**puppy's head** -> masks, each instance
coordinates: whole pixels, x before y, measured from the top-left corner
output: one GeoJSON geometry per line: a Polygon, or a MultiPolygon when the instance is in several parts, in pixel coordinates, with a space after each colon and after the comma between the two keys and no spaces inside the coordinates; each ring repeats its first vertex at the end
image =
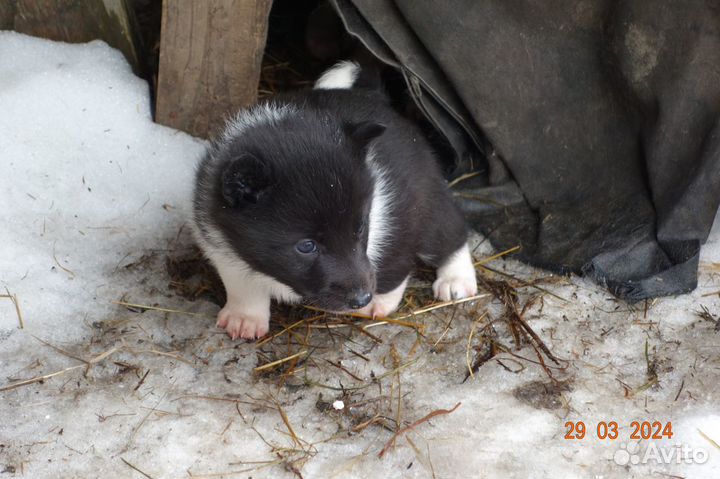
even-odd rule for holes
{"type": "Polygon", "coordinates": [[[208,215],[233,251],[252,268],[290,287],[310,304],[333,310],[357,309],[369,304],[375,289],[375,274],[367,255],[369,216],[374,187],[374,178],[367,160],[369,143],[384,132],[384,126],[373,123],[337,125],[325,118],[305,114],[300,118],[289,118],[248,128],[216,144],[211,152],[213,167],[205,183],[210,185],[208,215]]]}

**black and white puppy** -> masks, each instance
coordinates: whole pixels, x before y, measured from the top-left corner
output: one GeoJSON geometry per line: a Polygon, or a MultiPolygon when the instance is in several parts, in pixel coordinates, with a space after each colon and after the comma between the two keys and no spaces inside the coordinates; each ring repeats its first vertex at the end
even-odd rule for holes
{"type": "Polygon", "coordinates": [[[227,303],[218,314],[217,325],[225,329],[231,337],[256,338],[268,333],[271,301],[300,302],[335,311],[351,310],[383,318],[397,309],[417,259],[438,269],[432,291],[441,300],[461,299],[477,293],[475,272],[467,243],[467,229],[463,217],[454,204],[432,152],[419,130],[392,110],[385,95],[376,89],[354,86],[362,72],[357,64],[344,61],[323,74],[312,90],[292,95],[274,97],[238,114],[209,149],[198,170],[194,201],[194,228],[197,241],[219,273],[227,292],[227,303]]]}

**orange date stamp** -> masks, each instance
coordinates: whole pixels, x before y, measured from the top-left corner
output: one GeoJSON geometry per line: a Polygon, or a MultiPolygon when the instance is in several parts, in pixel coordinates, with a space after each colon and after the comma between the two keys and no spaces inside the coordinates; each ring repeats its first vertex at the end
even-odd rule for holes
{"type": "MultiPolygon", "coordinates": [[[[630,424],[630,434],[629,439],[634,440],[663,439],[670,439],[673,437],[672,422],[651,421],[632,421],[630,424]]],[[[602,440],[616,440],[620,435],[620,429],[617,421],[601,421],[596,424],[595,431],[595,437],[602,440]]],[[[564,439],[569,440],[581,440],[588,437],[588,429],[584,421],[569,421],[565,423],[565,431],[564,439]]]]}

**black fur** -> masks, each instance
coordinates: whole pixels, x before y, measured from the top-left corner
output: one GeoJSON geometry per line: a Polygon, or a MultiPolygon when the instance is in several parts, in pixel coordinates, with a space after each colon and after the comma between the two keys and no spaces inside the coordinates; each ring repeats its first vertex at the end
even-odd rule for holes
{"type": "Polygon", "coordinates": [[[382,92],[362,88],[347,90],[312,90],[269,100],[276,106],[291,105],[295,111],[276,122],[259,123],[246,128],[233,138],[216,142],[200,165],[194,203],[196,223],[204,237],[209,224],[221,232],[225,241],[237,255],[253,268],[291,287],[308,301],[329,309],[345,309],[363,293],[385,293],[397,287],[414,268],[417,257],[436,268],[468,240],[465,222],[453,201],[430,148],[418,129],[393,111],[382,92]],[[367,257],[368,218],[375,181],[366,160],[370,147],[394,194],[389,224],[392,232],[376,271],[367,257]],[[318,246],[318,252],[302,255],[295,247],[298,241],[312,239],[318,246]]]}

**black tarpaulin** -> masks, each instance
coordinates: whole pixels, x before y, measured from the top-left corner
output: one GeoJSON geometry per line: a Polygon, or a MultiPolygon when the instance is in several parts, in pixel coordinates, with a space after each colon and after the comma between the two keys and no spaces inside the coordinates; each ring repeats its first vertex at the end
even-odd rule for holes
{"type": "Polygon", "coordinates": [[[333,0],[349,32],[359,38],[378,58],[401,69],[418,105],[448,141],[455,153],[453,177],[478,172],[452,188],[469,221],[501,249],[521,245],[520,260],[555,271],[583,273],[606,285],[616,295],[631,300],[686,292],[696,288],[699,247],[706,240],[718,207],[720,195],[720,1],[504,0],[462,1],[404,0],[333,0]]]}

